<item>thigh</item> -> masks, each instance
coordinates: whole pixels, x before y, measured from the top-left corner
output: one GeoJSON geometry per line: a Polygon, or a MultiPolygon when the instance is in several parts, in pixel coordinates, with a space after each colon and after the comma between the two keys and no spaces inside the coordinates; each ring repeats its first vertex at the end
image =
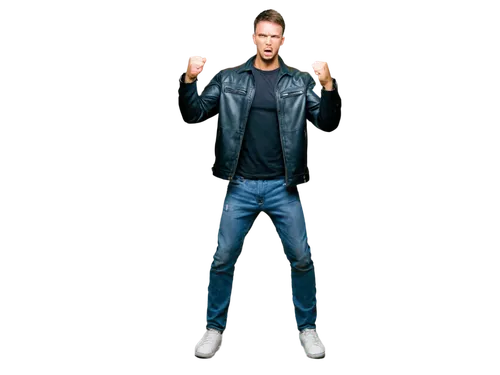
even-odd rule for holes
{"type": "Polygon", "coordinates": [[[272,198],[268,201],[272,202],[266,209],[281,243],[285,258],[298,266],[308,267],[312,257],[309,236],[309,229],[307,217],[300,192],[295,190],[288,190],[282,185],[272,190],[272,198]]]}
{"type": "Polygon", "coordinates": [[[245,180],[235,180],[229,182],[227,192],[224,201],[219,230],[219,247],[227,249],[236,249],[241,248],[245,237],[259,213],[258,205],[255,200],[252,193],[245,189],[245,180]]]}

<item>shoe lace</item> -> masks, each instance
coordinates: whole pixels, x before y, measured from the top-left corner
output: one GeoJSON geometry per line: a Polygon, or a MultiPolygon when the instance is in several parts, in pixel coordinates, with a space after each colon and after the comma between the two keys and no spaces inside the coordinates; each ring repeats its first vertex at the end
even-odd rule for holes
{"type": "Polygon", "coordinates": [[[311,330],[307,329],[305,330],[304,330],[303,334],[306,340],[314,345],[320,345],[321,342],[315,330],[311,330]]]}
{"type": "Polygon", "coordinates": [[[210,344],[214,343],[216,338],[218,334],[218,331],[208,329],[202,339],[201,345],[210,344]]]}

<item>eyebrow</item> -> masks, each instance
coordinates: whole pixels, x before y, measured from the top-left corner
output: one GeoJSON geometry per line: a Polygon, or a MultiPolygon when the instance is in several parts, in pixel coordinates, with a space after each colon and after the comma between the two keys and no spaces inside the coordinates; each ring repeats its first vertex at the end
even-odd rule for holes
{"type": "MultiPolygon", "coordinates": [[[[265,35],[267,34],[259,33],[258,36],[267,36],[269,35],[265,35]]],[[[278,37],[281,35],[275,34],[271,35],[268,36],[274,37],[277,36],[278,37]]]]}

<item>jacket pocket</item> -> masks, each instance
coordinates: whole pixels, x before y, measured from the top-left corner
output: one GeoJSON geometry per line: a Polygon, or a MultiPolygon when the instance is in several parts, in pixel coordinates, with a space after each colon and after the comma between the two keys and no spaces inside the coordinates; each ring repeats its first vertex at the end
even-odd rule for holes
{"type": "Polygon", "coordinates": [[[305,92],[302,90],[293,90],[295,91],[290,91],[281,93],[280,96],[280,97],[284,99],[285,98],[293,97],[298,96],[303,94],[305,92]]]}
{"type": "Polygon", "coordinates": [[[225,87],[224,91],[225,93],[229,93],[234,94],[241,95],[245,96],[247,92],[245,89],[239,88],[225,87]]]}

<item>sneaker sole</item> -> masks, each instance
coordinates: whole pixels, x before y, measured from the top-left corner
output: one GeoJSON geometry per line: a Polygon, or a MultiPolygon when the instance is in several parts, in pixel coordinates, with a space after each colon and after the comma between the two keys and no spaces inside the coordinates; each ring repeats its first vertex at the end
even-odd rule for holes
{"type": "Polygon", "coordinates": [[[320,357],[318,357],[314,358],[309,356],[304,353],[304,351],[302,351],[302,355],[303,353],[305,358],[306,357],[308,360],[312,361],[316,361],[324,359],[327,359],[328,357],[328,352],[327,352],[323,355],[320,357]]]}
{"type": "Polygon", "coordinates": [[[195,355],[197,358],[206,359],[212,358],[216,353],[219,349],[221,345],[220,343],[219,345],[212,354],[205,354],[199,353],[195,351],[195,355]]]}

